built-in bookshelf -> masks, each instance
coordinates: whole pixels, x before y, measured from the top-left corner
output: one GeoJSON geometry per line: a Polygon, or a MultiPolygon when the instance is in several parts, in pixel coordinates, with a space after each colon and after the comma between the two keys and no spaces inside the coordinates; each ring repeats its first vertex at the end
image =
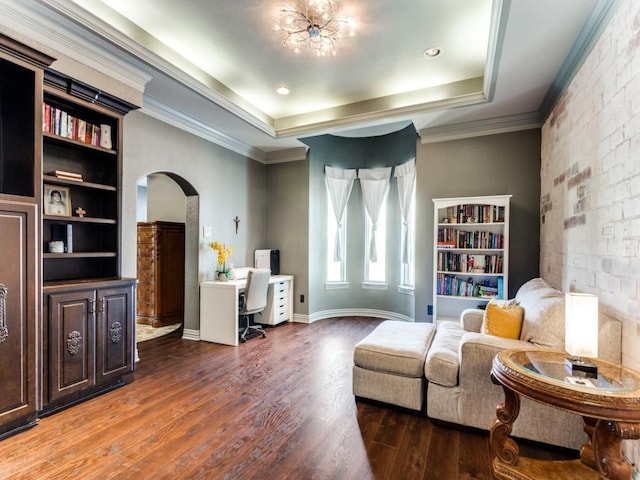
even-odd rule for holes
{"type": "Polygon", "coordinates": [[[118,278],[119,273],[119,209],[118,174],[121,162],[118,150],[121,116],[97,105],[91,105],[49,86],[45,86],[42,117],[43,121],[43,227],[42,231],[43,251],[43,280],[45,284],[82,280],[118,278]]]}
{"type": "Polygon", "coordinates": [[[510,194],[499,196],[467,197],[434,199],[433,315],[434,320],[453,319],[457,320],[464,309],[484,306],[491,298],[505,298],[508,294],[508,242],[509,232],[510,194]]]}

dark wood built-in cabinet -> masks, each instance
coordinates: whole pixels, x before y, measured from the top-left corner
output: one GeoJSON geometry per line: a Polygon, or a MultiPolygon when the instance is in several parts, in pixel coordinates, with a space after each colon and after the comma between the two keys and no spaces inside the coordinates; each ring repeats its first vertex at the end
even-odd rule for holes
{"type": "Polygon", "coordinates": [[[40,335],[40,301],[38,232],[40,195],[40,101],[42,93],[43,68],[51,63],[52,59],[0,34],[0,439],[16,431],[35,424],[38,410],[38,351],[40,335]]]}
{"type": "Polygon", "coordinates": [[[135,279],[120,278],[122,118],[133,106],[49,69],[54,59],[0,34],[0,417],[0,439],[35,423],[38,417],[130,380],[134,369],[135,335],[135,279]],[[73,118],[109,132],[110,145],[93,144],[77,134],[65,135],[52,129],[46,106],[65,112],[70,127],[73,118]],[[52,209],[43,193],[53,189],[63,191],[71,210],[52,209]]]}
{"type": "Polygon", "coordinates": [[[49,334],[49,366],[47,403],[45,411],[54,410],[77,399],[121,385],[128,379],[127,375],[132,371],[134,351],[134,282],[130,280],[98,282],[84,288],[79,285],[70,285],[65,288],[59,287],[50,292],[45,287],[45,296],[48,300],[49,334]]]}
{"type": "Polygon", "coordinates": [[[138,247],[137,258],[138,283],[137,298],[137,307],[138,323],[159,327],[183,322],[184,314],[184,237],[185,227],[183,223],[157,221],[155,222],[139,222],[137,227],[138,231],[137,236],[138,247]]]}

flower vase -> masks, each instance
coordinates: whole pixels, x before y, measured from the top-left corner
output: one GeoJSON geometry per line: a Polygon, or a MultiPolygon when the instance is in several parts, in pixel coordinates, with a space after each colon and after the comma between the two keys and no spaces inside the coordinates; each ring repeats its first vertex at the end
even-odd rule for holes
{"type": "Polygon", "coordinates": [[[222,282],[226,282],[228,281],[228,277],[226,272],[217,272],[218,277],[218,281],[222,282]]]}

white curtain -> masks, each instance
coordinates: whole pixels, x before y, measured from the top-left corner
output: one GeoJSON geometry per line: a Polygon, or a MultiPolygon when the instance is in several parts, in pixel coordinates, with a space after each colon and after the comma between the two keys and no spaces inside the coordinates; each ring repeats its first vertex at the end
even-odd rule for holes
{"type": "Polygon", "coordinates": [[[412,242],[410,236],[410,230],[409,226],[411,202],[415,185],[415,159],[395,167],[394,175],[397,179],[399,202],[402,224],[402,229],[401,264],[409,264],[412,259],[412,242]]]}
{"type": "Polygon", "coordinates": [[[371,222],[371,229],[369,249],[369,261],[373,262],[377,262],[377,254],[375,234],[380,210],[386,197],[388,191],[391,172],[392,168],[387,166],[387,168],[371,169],[359,169],[358,176],[361,184],[365,208],[371,222]]]}
{"type": "Polygon", "coordinates": [[[330,198],[337,224],[334,246],[334,261],[338,262],[342,261],[341,235],[342,221],[344,214],[351,192],[356,175],[356,169],[342,169],[325,166],[326,185],[330,198]]]}

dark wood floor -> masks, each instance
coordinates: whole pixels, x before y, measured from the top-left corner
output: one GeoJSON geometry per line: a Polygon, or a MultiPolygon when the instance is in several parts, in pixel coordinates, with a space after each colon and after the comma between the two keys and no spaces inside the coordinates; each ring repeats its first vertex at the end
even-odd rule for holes
{"type": "MultiPolygon", "coordinates": [[[[135,381],[131,384],[41,420],[38,426],[0,442],[0,479],[243,479],[341,479],[365,480],[370,479],[490,479],[490,456],[487,434],[433,423],[425,417],[354,400],[351,390],[352,351],[355,343],[368,334],[380,321],[361,318],[323,320],[309,325],[287,324],[268,330],[268,339],[255,338],[236,348],[208,343],[181,340],[179,333],[141,343],[135,381]]],[[[544,458],[559,452],[526,445],[522,452],[544,458]]]]}

